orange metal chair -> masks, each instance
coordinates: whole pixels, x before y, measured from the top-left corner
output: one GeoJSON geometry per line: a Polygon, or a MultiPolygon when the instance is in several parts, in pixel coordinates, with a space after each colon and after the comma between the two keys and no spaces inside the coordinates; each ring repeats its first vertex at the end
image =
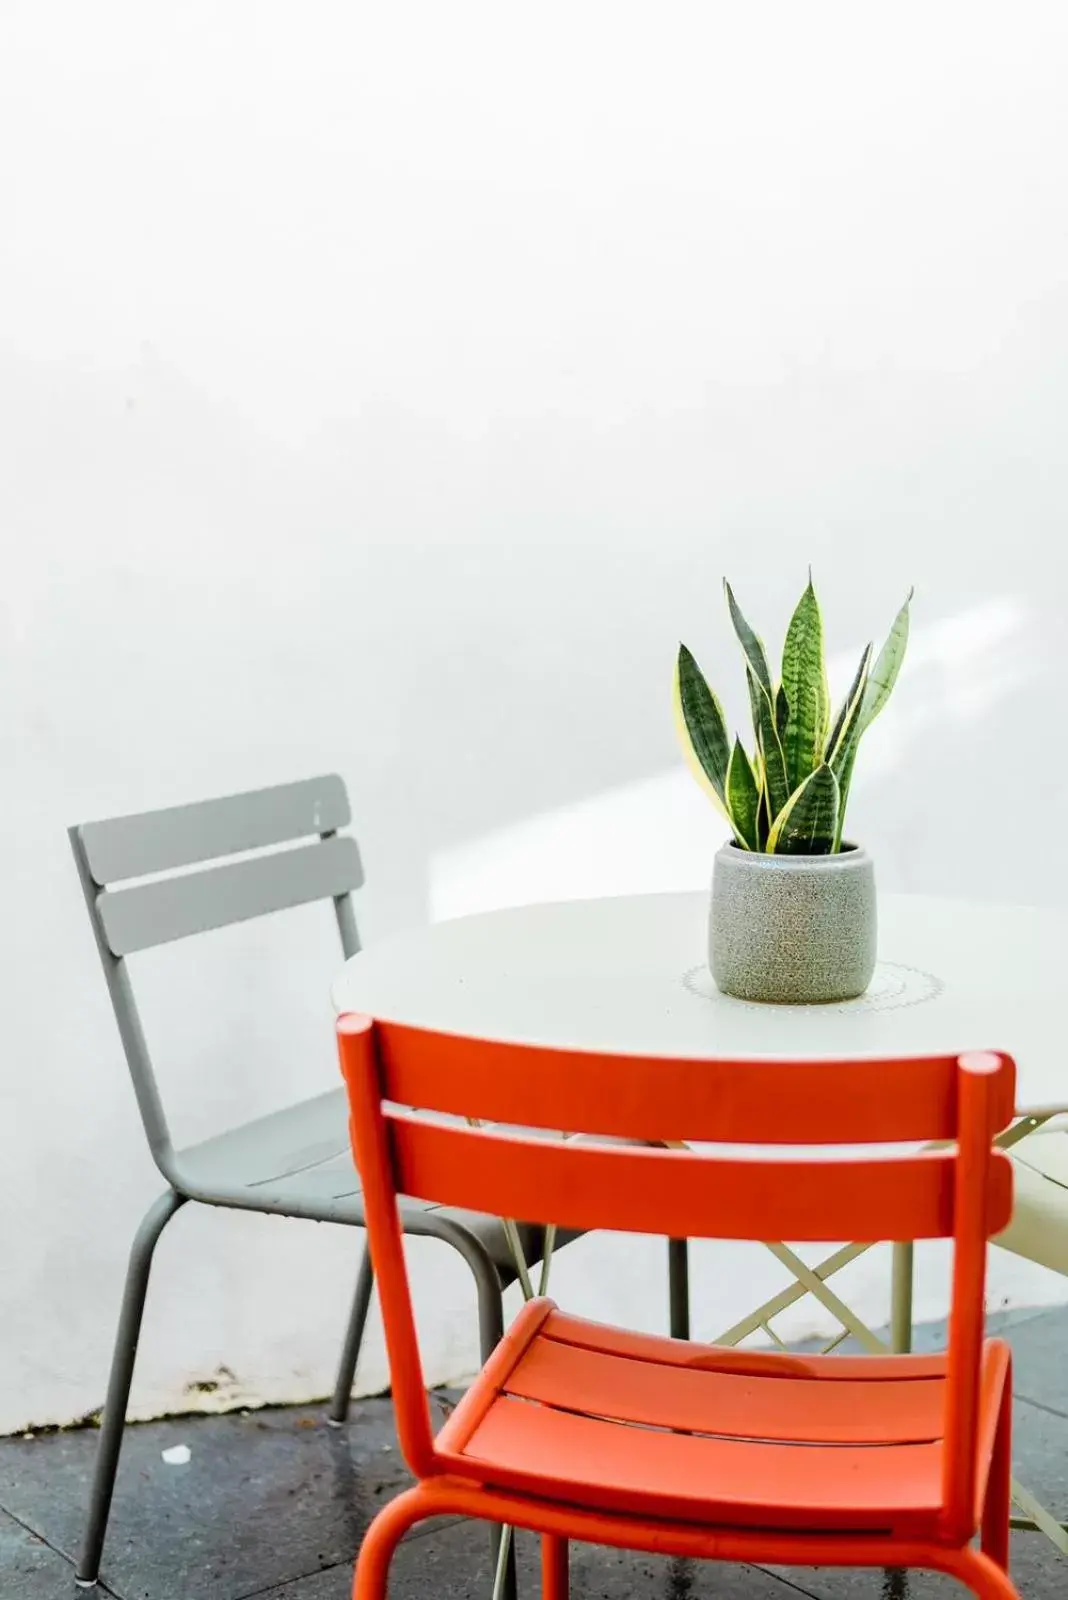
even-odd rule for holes
{"type": "Polygon", "coordinates": [[[396,1543],[415,1522],[441,1514],[463,1514],[540,1533],[546,1600],[567,1595],[569,1539],[679,1556],[770,1563],[933,1568],[954,1575],[981,1597],[1016,1596],[1008,1574],[1011,1389],[1009,1348],[983,1336],[986,1239],[1006,1225],[1012,1208],[1011,1165],[991,1144],[1012,1116],[1015,1069],[999,1055],[857,1063],[646,1059],[500,1045],[347,1016],[339,1022],[340,1050],[388,1346],[399,1437],[417,1484],[378,1513],[359,1552],[355,1600],[382,1600],[396,1543]],[[947,1356],[814,1357],[701,1346],[604,1327],[567,1316],[546,1299],[528,1302],[436,1439],[432,1433],[404,1260],[397,1195],[573,1227],[684,1236],[796,1240],[954,1238],[953,1300],[947,1356]],[[746,1155],[540,1138],[478,1128],[448,1118],[583,1132],[611,1139],[803,1146],[946,1142],[942,1148],[913,1152],[746,1155]]]}

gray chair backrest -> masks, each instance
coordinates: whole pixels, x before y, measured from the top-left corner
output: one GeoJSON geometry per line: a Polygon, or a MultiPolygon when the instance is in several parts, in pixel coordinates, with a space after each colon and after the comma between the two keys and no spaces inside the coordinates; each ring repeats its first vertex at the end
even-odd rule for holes
{"type": "Polygon", "coordinates": [[[360,948],[350,893],[362,885],[363,873],[356,841],[337,832],[352,820],[343,780],[336,774],[257,791],[71,827],[69,834],[148,1140],[158,1164],[170,1178],[170,1136],[124,958],[137,951],[313,901],[332,899],[345,958],[360,948]]]}

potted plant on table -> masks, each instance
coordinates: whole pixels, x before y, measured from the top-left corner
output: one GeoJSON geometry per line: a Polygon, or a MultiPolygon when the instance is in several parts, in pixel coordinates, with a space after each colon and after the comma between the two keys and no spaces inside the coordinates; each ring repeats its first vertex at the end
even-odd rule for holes
{"type": "Polygon", "coordinates": [[[868,644],[843,702],[832,718],[825,664],[823,621],[811,576],[787,629],[779,680],[773,680],[764,646],[745,618],[727,581],[724,585],[730,617],[743,652],[753,726],[753,745],[748,751],[739,736],[731,741],[722,708],[686,645],[679,646],[674,688],[676,722],[685,753],[700,783],[729,821],[734,836],[717,854],[714,867],[708,964],[719,989],[743,999],[784,1003],[817,1003],[854,998],[867,988],[875,968],[877,920],[873,863],[865,850],[843,837],[846,811],[859,740],[886,703],[900,671],[908,640],[910,591],[877,658],[868,644]]]}

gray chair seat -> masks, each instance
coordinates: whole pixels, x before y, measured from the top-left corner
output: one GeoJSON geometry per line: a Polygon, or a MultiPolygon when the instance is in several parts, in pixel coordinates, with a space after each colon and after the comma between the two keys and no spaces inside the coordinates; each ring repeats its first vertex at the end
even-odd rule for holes
{"type": "Polygon", "coordinates": [[[362,1196],[351,1153],[344,1090],[339,1088],[258,1118],[176,1152],[173,1159],[178,1186],[192,1199],[259,1210],[270,1210],[318,1221],[339,1221],[363,1226],[362,1196]]]}
{"type": "MultiPolygon", "coordinates": [[[[326,1222],[364,1226],[362,1192],[352,1159],[345,1092],[341,1087],[251,1121],[177,1152],[173,1159],[178,1186],[190,1199],[326,1222]]],[[[517,1276],[501,1221],[491,1216],[408,1201],[402,1207],[407,1232],[436,1234],[435,1219],[441,1217],[460,1225],[483,1244],[505,1284],[517,1276]]],[[[519,1231],[528,1265],[540,1261],[543,1245],[543,1228],[523,1223],[519,1231]]],[[[560,1232],[557,1242],[560,1246],[578,1235],[560,1232]]]]}

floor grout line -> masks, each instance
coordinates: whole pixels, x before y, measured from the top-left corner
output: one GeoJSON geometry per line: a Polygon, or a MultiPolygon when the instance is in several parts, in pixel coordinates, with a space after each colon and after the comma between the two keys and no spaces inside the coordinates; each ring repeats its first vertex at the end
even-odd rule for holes
{"type": "MultiPolygon", "coordinates": [[[[66,1564],[71,1569],[72,1579],[76,1568],[76,1563],[68,1554],[53,1543],[50,1538],[9,1508],[0,1503],[0,1511],[32,1537],[42,1544],[66,1564]]],[[[123,1600],[123,1596],[103,1579],[98,1578],[94,1591],[112,1600],[123,1600]]]]}
{"type": "Polygon", "coordinates": [[[346,1562],[337,1562],[326,1566],[322,1566],[305,1573],[296,1574],[279,1582],[234,1596],[232,1600],[259,1600],[279,1592],[287,1586],[299,1584],[322,1573],[328,1573],[346,1565],[346,1562]]]}
{"type": "MultiPolygon", "coordinates": [[[[412,1528],[400,1543],[413,1542],[436,1533],[449,1531],[454,1528],[470,1522],[477,1523],[480,1519],[458,1515],[429,1519],[426,1526],[412,1528]]],[[[492,1524],[486,1522],[482,1524],[488,1529],[492,1524]]]]}
{"type": "Polygon", "coordinates": [[[782,1573],[771,1568],[754,1563],[745,1564],[788,1587],[796,1593],[806,1596],[808,1600],[820,1600],[817,1592],[806,1589],[792,1579],[785,1577],[782,1573]]]}
{"type": "Polygon", "coordinates": [[[272,1595],[291,1585],[297,1585],[322,1574],[332,1572],[342,1568],[354,1566],[355,1556],[343,1560],[319,1566],[306,1572],[299,1573],[254,1589],[229,1598],[232,1600],[259,1600],[263,1597],[272,1595]]]}
{"type": "Polygon", "coordinates": [[[1014,1392],[1013,1398],[1014,1404],[1026,1404],[1048,1415],[1052,1415],[1062,1420],[1068,1421],[1068,1413],[1048,1404],[1018,1392],[1014,1392]]]}
{"type": "MultiPolygon", "coordinates": [[[[355,1560],[355,1556],[349,1559],[318,1567],[306,1573],[294,1575],[279,1582],[234,1596],[231,1600],[262,1600],[290,1585],[296,1585],[322,1573],[330,1572],[352,1565],[355,1560]]],[[[817,1591],[811,1591],[779,1572],[752,1562],[739,1563],[749,1570],[760,1573],[776,1581],[807,1600],[822,1600],[817,1591]]],[[[448,1519],[436,1519],[433,1526],[417,1533],[413,1531],[405,1536],[399,1548],[406,1544],[415,1542],[433,1533],[446,1531],[473,1519],[459,1517],[448,1519]]]]}
{"type": "MultiPolygon", "coordinates": [[[[235,1596],[231,1600],[258,1600],[264,1596],[269,1596],[287,1586],[303,1582],[310,1578],[345,1567],[354,1567],[358,1550],[350,1556],[283,1579],[235,1596]]],[[[401,1540],[398,1548],[436,1534],[444,1533],[473,1519],[457,1516],[428,1519],[427,1526],[412,1529],[401,1540]]],[[[118,1595],[115,1600],[123,1600],[118,1595]]]]}

